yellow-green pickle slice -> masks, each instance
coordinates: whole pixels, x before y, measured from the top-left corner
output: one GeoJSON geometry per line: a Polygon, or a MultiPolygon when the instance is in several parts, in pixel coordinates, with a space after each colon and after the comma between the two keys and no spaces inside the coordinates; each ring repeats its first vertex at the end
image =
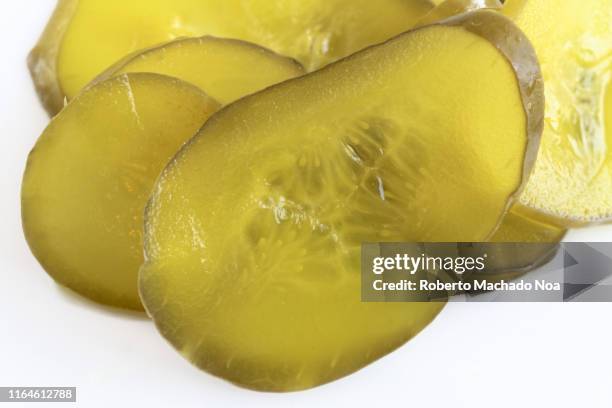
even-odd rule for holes
{"type": "Polygon", "coordinates": [[[399,347],[423,329],[439,313],[443,303],[364,303],[360,297],[360,246],[362,242],[394,241],[482,241],[491,235],[527,177],[537,151],[543,111],[542,85],[538,64],[530,44],[509,20],[493,12],[479,11],[403,34],[387,43],[363,51],[312,74],[286,82],[240,100],[217,113],[165,169],[156,186],[145,216],[145,261],[139,277],[140,296],[162,335],[182,354],[200,368],[239,385],[262,391],[295,391],[317,386],[355,371],[399,347]]]}
{"type": "Polygon", "coordinates": [[[29,62],[32,75],[41,99],[50,114],[56,114],[62,107],[65,99],[71,100],[85,86],[103,71],[127,55],[142,49],[183,37],[196,37],[206,35],[244,40],[263,46],[281,54],[299,60],[308,70],[313,70],[374,44],[384,41],[408,29],[434,6],[429,0],[147,0],[59,0],[57,8],[39,42],[32,51],[29,62]]]}
{"type": "Polygon", "coordinates": [[[185,141],[195,134],[205,121],[220,105],[197,88],[180,80],[154,74],[128,74],[111,79],[85,91],[54,118],[37,142],[29,157],[22,185],[22,214],[24,231],[31,250],[44,268],[57,282],[97,302],[142,311],[137,289],[137,272],[143,260],[143,211],[155,181],[164,167],[185,141]]]}
{"type": "Polygon", "coordinates": [[[534,45],[541,64],[546,93],[546,112],[541,151],[532,176],[519,202],[524,206],[541,213],[560,225],[570,227],[612,221],[612,141],[610,127],[605,121],[605,94],[612,79],[612,0],[563,0],[506,0],[503,12],[512,18],[534,45]]]}
{"type": "Polygon", "coordinates": [[[304,69],[297,61],[274,53],[262,47],[244,41],[218,38],[208,36],[199,38],[187,38],[175,40],[163,45],[140,51],[123,59],[97,78],[96,82],[118,75],[131,72],[149,72],[162,74],[178,78],[197,86],[223,105],[230,103],[244,96],[263,89],[269,86],[305,74],[304,69]]]}

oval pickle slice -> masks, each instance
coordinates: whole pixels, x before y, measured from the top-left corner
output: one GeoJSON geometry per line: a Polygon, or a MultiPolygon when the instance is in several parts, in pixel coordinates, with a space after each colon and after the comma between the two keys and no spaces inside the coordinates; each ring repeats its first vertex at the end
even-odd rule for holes
{"type": "Polygon", "coordinates": [[[612,221],[612,131],[605,122],[605,92],[612,80],[612,0],[594,0],[587,2],[580,0],[507,0],[504,6],[504,13],[511,17],[533,43],[542,66],[542,71],[546,86],[546,118],[541,150],[532,176],[520,200],[521,204],[550,218],[557,224],[567,227],[581,226],[612,221]]]}
{"type": "Polygon", "coordinates": [[[409,32],[381,45],[372,47],[314,73],[281,84],[235,102],[210,119],[200,133],[186,145],[161,175],[145,214],[145,261],[139,278],[142,301],[163,336],[188,359],[203,370],[245,387],[266,391],[292,391],[310,388],[336,379],[361,368],[405,343],[434,319],[443,303],[361,303],[360,248],[361,242],[393,241],[482,241],[493,232],[529,172],[537,147],[542,118],[542,87],[538,65],[529,43],[509,19],[491,12],[481,11],[409,32]]]}
{"type": "Polygon", "coordinates": [[[104,0],[59,0],[58,7],[39,42],[32,52],[29,61],[32,74],[41,98],[50,114],[55,114],[63,107],[64,99],[71,99],[100,73],[125,56],[139,50],[182,37],[196,37],[206,35],[244,40],[263,46],[299,61],[309,70],[313,70],[374,44],[384,41],[413,27],[414,23],[434,6],[427,0],[291,0],[104,0]]]}
{"type": "Polygon", "coordinates": [[[298,62],[290,58],[284,57],[257,45],[243,41],[206,36],[199,38],[188,38],[180,39],[136,53],[125,58],[98,77],[97,82],[120,74],[134,72],[151,72],[175,77],[196,85],[214,99],[223,105],[230,103],[242,97],[288,79],[303,75],[305,71],[298,62]]]}
{"type": "Polygon", "coordinates": [[[143,211],[155,181],[161,171],[185,141],[192,137],[207,118],[221,106],[196,87],[177,79],[153,74],[128,74],[101,83],[85,91],[54,118],[37,142],[29,157],[22,185],[22,214],[24,231],[31,250],[44,268],[57,282],[99,303],[142,311],[137,289],[137,274],[142,261],[143,211]]]}

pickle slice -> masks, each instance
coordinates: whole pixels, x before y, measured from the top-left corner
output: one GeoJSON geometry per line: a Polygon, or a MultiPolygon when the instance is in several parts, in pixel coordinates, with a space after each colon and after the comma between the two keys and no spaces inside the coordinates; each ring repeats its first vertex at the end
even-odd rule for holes
{"type": "Polygon", "coordinates": [[[180,39],[136,53],[120,61],[99,77],[96,82],[116,75],[132,72],[149,72],[162,74],[178,78],[196,85],[214,99],[223,105],[272,85],[304,74],[304,68],[295,60],[278,55],[264,48],[244,41],[209,37],[180,39]]]}
{"type": "Polygon", "coordinates": [[[29,157],[22,185],[22,214],[24,231],[31,250],[44,268],[57,282],[99,303],[142,311],[137,288],[137,274],[142,261],[143,210],[155,181],[164,167],[185,141],[195,134],[209,116],[219,108],[219,104],[194,86],[173,78],[152,74],[128,74],[101,83],[85,91],[54,118],[37,142],[29,157]]]}
{"type": "Polygon", "coordinates": [[[556,222],[567,227],[611,221],[612,217],[612,142],[609,127],[604,121],[605,103],[605,93],[612,75],[612,0],[595,0],[588,2],[577,0],[568,0],[561,2],[553,0],[507,0],[503,11],[511,17],[533,43],[542,66],[543,75],[546,85],[546,118],[541,151],[532,176],[520,200],[521,204],[552,218],[556,222]]]}
{"type": "Polygon", "coordinates": [[[51,114],[56,114],[63,105],[64,97],[71,99],[87,84],[116,61],[138,50],[182,37],[193,37],[207,35],[245,40],[298,60],[309,70],[314,70],[366,47],[383,41],[408,29],[434,6],[427,0],[292,0],[129,0],[63,0],[58,5],[58,9],[43,36],[33,52],[30,61],[33,76],[45,105],[51,114]]]}
{"type": "Polygon", "coordinates": [[[523,206],[516,206],[505,216],[503,222],[489,243],[477,243],[460,249],[461,255],[478,257],[486,252],[487,256],[486,269],[481,272],[472,272],[469,278],[480,280],[485,279],[490,282],[515,279],[549,262],[556,254],[560,243],[567,233],[566,229],[545,222],[536,214],[528,214],[523,206]]]}
{"type": "Polygon", "coordinates": [[[165,169],[156,186],[145,215],[145,261],[138,279],[143,303],[164,337],[189,360],[204,370],[245,387],[267,391],[289,391],[310,388],[352,373],[403,344],[427,325],[443,307],[441,303],[361,303],[360,298],[360,246],[362,242],[392,241],[481,241],[493,232],[529,172],[537,148],[543,109],[542,85],[534,52],[519,30],[506,18],[490,11],[479,11],[403,34],[384,44],[367,49],[319,71],[283,83],[235,102],[215,115],[165,169]],[[506,33],[521,41],[507,42],[506,33]]]}

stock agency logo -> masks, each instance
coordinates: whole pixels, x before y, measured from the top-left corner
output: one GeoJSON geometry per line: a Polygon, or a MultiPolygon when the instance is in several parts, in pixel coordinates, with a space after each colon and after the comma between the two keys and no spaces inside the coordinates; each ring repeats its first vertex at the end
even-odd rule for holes
{"type": "Polygon", "coordinates": [[[486,253],[478,257],[456,257],[428,256],[423,253],[416,257],[405,253],[387,257],[378,256],[374,258],[372,264],[372,270],[374,274],[381,275],[386,271],[393,270],[404,271],[414,276],[421,269],[432,270],[441,270],[452,271],[457,274],[461,275],[467,272],[478,271],[482,271],[486,269],[485,261],[488,256],[486,253]]]}
{"type": "Polygon", "coordinates": [[[493,243],[471,244],[459,243],[445,244],[420,243],[380,244],[364,244],[362,248],[362,300],[367,302],[394,301],[444,301],[448,300],[489,301],[612,301],[612,243],[587,244],[583,243],[551,244],[505,243],[501,244],[493,243]]]}

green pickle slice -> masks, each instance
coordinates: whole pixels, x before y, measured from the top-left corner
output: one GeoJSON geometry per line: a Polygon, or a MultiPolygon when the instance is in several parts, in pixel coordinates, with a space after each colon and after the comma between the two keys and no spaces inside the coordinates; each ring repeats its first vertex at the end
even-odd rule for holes
{"type": "Polygon", "coordinates": [[[69,100],[103,71],[119,60],[136,51],[180,38],[210,35],[249,41],[299,61],[309,70],[314,70],[366,47],[386,40],[407,30],[434,6],[429,0],[168,0],[59,0],[57,8],[39,42],[32,51],[29,62],[32,75],[41,99],[50,114],[56,114],[63,106],[65,99],[69,100]]]}
{"type": "Polygon", "coordinates": [[[305,71],[298,62],[290,58],[284,57],[257,45],[243,41],[205,36],[207,37],[178,39],[168,43],[135,53],[121,60],[97,78],[96,82],[121,74],[133,72],[151,72],[176,77],[197,86],[224,106],[242,97],[288,79],[303,75],[305,71]]]}
{"type": "Polygon", "coordinates": [[[612,147],[611,130],[605,120],[606,104],[605,95],[612,77],[612,0],[594,0],[587,2],[580,0],[507,0],[504,6],[504,13],[512,18],[533,44],[541,64],[546,94],[546,116],[541,149],[533,174],[520,199],[520,204],[549,218],[554,222],[565,227],[581,226],[612,221],[612,147]]]}
{"type": "Polygon", "coordinates": [[[542,86],[538,64],[530,44],[508,19],[490,11],[479,11],[403,34],[386,43],[370,48],[312,74],[283,83],[235,102],[215,115],[165,169],[156,186],[145,216],[145,263],[141,269],[139,283],[142,301],[163,336],[182,354],[200,368],[239,385],[261,391],[295,391],[320,385],[355,371],[399,347],[430,323],[444,303],[364,303],[360,297],[360,246],[362,242],[394,241],[482,241],[491,235],[527,178],[537,150],[543,110],[542,86]],[[510,44],[500,32],[521,40],[510,44]]]}
{"type": "Polygon", "coordinates": [[[164,167],[186,140],[195,134],[205,121],[220,105],[197,88],[180,80],[154,74],[128,74],[101,83],[85,91],[54,118],[37,142],[29,157],[22,184],[22,215],[24,232],[31,250],[49,275],[59,283],[99,303],[136,310],[143,310],[136,287],[138,270],[143,261],[143,211],[155,181],[164,167]]]}

